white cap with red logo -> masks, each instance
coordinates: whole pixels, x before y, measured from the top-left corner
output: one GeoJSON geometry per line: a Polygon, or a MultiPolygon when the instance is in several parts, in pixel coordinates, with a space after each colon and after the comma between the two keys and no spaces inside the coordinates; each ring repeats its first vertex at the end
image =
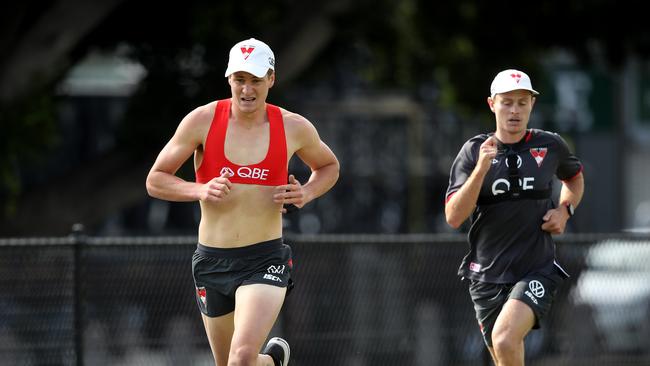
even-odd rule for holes
{"type": "Polygon", "coordinates": [[[524,72],[513,69],[508,69],[498,73],[491,84],[490,91],[492,97],[500,93],[504,93],[515,90],[528,90],[534,95],[539,95],[539,92],[533,89],[529,76],[524,72]]]}
{"type": "Polygon", "coordinates": [[[270,47],[263,42],[253,38],[242,41],[233,46],[230,52],[228,66],[224,76],[227,77],[235,72],[242,71],[250,73],[257,77],[264,77],[270,68],[274,70],[275,62],[275,57],[270,47]]]}

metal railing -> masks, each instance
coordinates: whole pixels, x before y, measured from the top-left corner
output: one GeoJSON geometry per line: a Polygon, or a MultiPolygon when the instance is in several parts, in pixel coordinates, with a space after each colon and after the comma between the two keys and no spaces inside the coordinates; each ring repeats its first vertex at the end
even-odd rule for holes
{"type": "MultiPolygon", "coordinates": [[[[10,365],[85,365],[138,364],[201,365],[213,362],[195,303],[190,259],[196,245],[196,237],[91,237],[78,230],[66,238],[0,238],[0,359],[10,365]]],[[[465,235],[287,235],[285,239],[293,248],[295,289],[289,294],[273,333],[285,336],[292,345],[292,365],[475,365],[485,362],[485,352],[465,284],[455,274],[467,247],[465,235]]],[[[650,363],[650,268],[650,235],[627,234],[584,234],[558,236],[558,258],[572,276],[558,291],[553,309],[541,330],[534,331],[527,337],[527,365],[642,365],[650,363]]]]}

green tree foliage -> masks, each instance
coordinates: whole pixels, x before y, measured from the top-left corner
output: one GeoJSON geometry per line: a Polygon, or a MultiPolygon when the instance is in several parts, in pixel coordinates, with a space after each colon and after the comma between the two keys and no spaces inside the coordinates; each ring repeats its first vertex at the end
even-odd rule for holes
{"type": "MultiPolygon", "coordinates": [[[[272,45],[278,60],[278,81],[272,95],[275,101],[281,101],[286,90],[305,90],[319,86],[334,89],[335,95],[343,97],[352,91],[396,90],[412,94],[416,98],[434,98],[427,101],[471,119],[486,112],[485,103],[490,81],[499,70],[511,67],[525,69],[532,75],[542,75],[544,57],[557,49],[568,49],[580,65],[616,71],[629,55],[650,56],[650,36],[643,13],[630,4],[604,0],[585,1],[571,0],[561,2],[546,0],[524,5],[520,2],[393,0],[321,0],[308,2],[251,0],[244,2],[189,1],[182,4],[150,4],[145,2],[123,1],[71,49],[71,59],[78,59],[90,50],[101,48],[111,49],[124,42],[132,48],[131,56],[145,67],[148,74],[131,100],[119,134],[119,148],[137,154],[159,150],[189,108],[228,95],[229,91],[223,75],[229,48],[234,42],[250,37],[262,39],[272,45]],[[311,45],[310,58],[304,67],[295,62],[311,45]],[[436,93],[422,94],[423,87],[434,89],[436,93]]],[[[20,166],[24,160],[39,157],[57,138],[53,110],[54,83],[39,97],[22,98],[2,107],[0,114],[0,154],[0,197],[8,202],[20,192],[20,166]]]]}
{"type": "Polygon", "coordinates": [[[11,216],[16,209],[17,198],[22,192],[23,185],[21,179],[22,168],[28,165],[37,165],[42,159],[46,151],[55,145],[57,138],[55,118],[55,103],[50,93],[38,93],[24,98],[9,105],[0,105],[0,158],[0,202],[4,202],[0,217],[11,216]]]}

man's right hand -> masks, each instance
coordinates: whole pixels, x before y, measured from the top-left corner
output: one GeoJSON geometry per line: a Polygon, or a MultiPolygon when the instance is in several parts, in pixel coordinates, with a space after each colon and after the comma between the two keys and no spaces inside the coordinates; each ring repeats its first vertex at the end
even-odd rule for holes
{"type": "Polygon", "coordinates": [[[497,141],[494,136],[490,136],[487,140],[482,143],[479,150],[479,156],[477,165],[483,172],[487,172],[491,168],[492,160],[497,156],[497,141]]]}
{"type": "Polygon", "coordinates": [[[201,186],[199,194],[199,200],[206,202],[218,202],[222,200],[229,194],[232,184],[228,178],[231,176],[228,172],[224,172],[220,177],[216,177],[201,186]]]}

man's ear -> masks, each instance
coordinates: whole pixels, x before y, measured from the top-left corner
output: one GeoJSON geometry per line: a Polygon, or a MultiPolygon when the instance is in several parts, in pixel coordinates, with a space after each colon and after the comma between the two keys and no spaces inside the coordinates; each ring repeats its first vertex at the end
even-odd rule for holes
{"type": "Polygon", "coordinates": [[[491,111],[494,112],[494,102],[495,102],[494,98],[490,97],[487,97],[487,102],[491,111]]]}

